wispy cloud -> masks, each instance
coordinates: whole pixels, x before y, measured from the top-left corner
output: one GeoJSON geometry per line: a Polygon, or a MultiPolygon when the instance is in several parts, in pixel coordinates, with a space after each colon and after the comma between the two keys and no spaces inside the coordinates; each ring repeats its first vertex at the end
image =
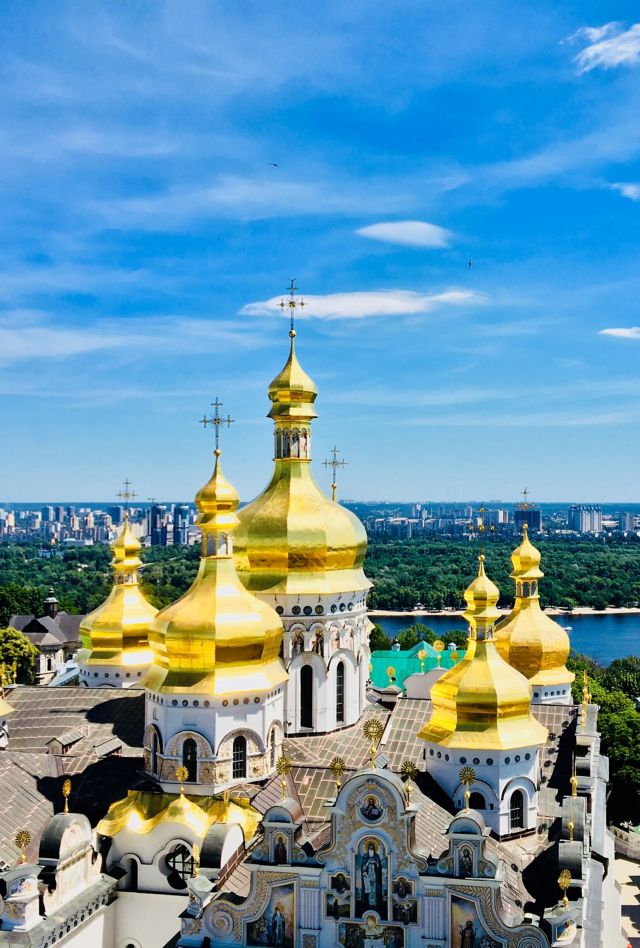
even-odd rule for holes
{"type": "Polygon", "coordinates": [[[616,191],[633,201],[640,201],[640,183],[630,182],[620,182],[618,183],[614,183],[609,186],[611,189],[616,191]]]}
{"type": "MultiPolygon", "coordinates": [[[[440,293],[430,294],[423,294],[407,290],[395,290],[328,294],[323,296],[305,296],[305,305],[303,315],[325,319],[358,319],[377,316],[402,316],[424,314],[443,308],[469,305],[474,306],[488,302],[488,296],[475,290],[451,289],[440,293]]],[[[240,315],[257,316],[266,316],[280,313],[281,296],[267,300],[246,304],[240,311],[240,315]]]]}
{"type": "Polygon", "coordinates": [[[630,327],[626,328],[606,328],[599,331],[599,334],[604,335],[627,339],[640,340],[640,327],[630,327]]]}
{"type": "Polygon", "coordinates": [[[379,241],[405,246],[440,249],[448,247],[454,236],[452,232],[439,226],[427,222],[412,220],[385,222],[366,226],[355,231],[358,235],[379,241]]]}
{"type": "Polygon", "coordinates": [[[640,62],[640,22],[625,30],[619,22],[611,22],[599,27],[585,27],[570,36],[568,41],[577,41],[586,40],[588,45],[577,54],[574,59],[579,73],[583,74],[598,68],[610,69],[622,65],[634,65],[640,62]]]}

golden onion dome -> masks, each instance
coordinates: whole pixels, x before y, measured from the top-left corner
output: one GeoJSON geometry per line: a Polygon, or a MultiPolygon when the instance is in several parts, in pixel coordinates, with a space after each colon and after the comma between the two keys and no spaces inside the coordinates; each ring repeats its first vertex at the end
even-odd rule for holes
{"type": "Polygon", "coordinates": [[[547,732],[531,713],[531,689],[526,679],[499,655],[493,637],[493,627],[499,615],[496,606],[500,592],[486,575],[484,567],[484,556],[480,556],[478,575],[465,592],[467,609],[464,615],[469,624],[470,634],[466,655],[433,685],[431,695],[433,710],[430,719],[417,736],[427,741],[455,749],[484,750],[506,750],[540,745],[546,740],[547,732]]]}
{"type": "Polygon", "coordinates": [[[288,677],[279,655],[283,626],[274,610],[247,591],[239,580],[233,561],[233,534],[237,526],[238,495],[223,475],[217,450],[213,476],[196,495],[196,503],[200,512],[197,521],[202,533],[202,553],[198,573],[191,587],[180,599],[159,612],[149,629],[149,638],[153,653],[153,664],[143,681],[150,690],[172,693],[190,692],[215,696],[263,691],[282,684],[288,677]]]}
{"type": "Polygon", "coordinates": [[[77,659],[84,665],[100,665],[129,666],[150,664],[152,657],[146,630],[158,611],[145,598],[138,584],[138,573],[141,563],[139,556],[141,544],[131,531],[128,515],[126,513],[122,530],[112,544],[113,558],[114,583],[108,599],[81,621],[80,631],[82,646],[77,659]]]}
{"type": "Polygon", "coordinates": [[[511,575],[516,584],[516,597],[513,609],[496,627],[496,645],[502,657],[527,678],[532,686],[549,687],[572,682],[576,676],[565,667],[571,646],[567,632],[540,608],[538,582],[544,575],[539,566],[541,559],[540,553],[529,541],[526,523],[523,527],[523,542],[512,554],[513,571],[511,575]]]}
{"type": "Polygon", "coordinates": [[[314,407],[317,391],[315,384],[299,364],[295,351],[295,331],[291,330],[290,354],[286,365],[269,386],[269,395],[272,405],[269,415],[275,422],[275,465],[272,479],[263,493],[239,511],[240,524],[235,537],[235,555],[238,572],[247,589],[256,592],[307,594],[329,594],[368,589],[371,585],[362,571],[368,541],[363,525],[353,513],[326,496],[316,484],[311,469],[311,422],[317,415],[314,407]]]}

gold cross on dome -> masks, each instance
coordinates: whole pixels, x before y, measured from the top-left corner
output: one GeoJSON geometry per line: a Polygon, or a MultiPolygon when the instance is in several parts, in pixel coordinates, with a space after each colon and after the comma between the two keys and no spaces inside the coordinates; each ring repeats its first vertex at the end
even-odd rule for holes
{"type": "Polygon", "coordinates": [[[122,490],[117,493],[117,497],[122,500],[126,503],[130,500],[134,499],[137,495],[132,489],[132,484],[127,477],[123,483],[124,490],[122,490]]]}
{"type": "Polygon", "coordinates": [[[529,505],[528,500],[529,493],[528,489],[525,485],[525,487],[522,493],[524,498],[523,503],[523,507],[524,509],[528,509],[529,505]]]}
{"type": "Polygon", "coordinates": [[[210,406],[214,408],[213,416],[208,417],[204,415],[200,422],[205,428],[213,425],[215,433],[215,453],[217,457],[220,453],[219,448],[220,429],[224,424],[229,428],[234,421],[228,414],[226,418],[221,417],[220,410],[223,404],[216,395],[215,401],[210,406]]]}
{"type": "Polygon", "coordinates": [[[332,469],[332,500],[336,501],[336,491],[337,487],[336,478],[336,473],[338,468],[347,466],[348,461],[342,460],[338,461],[337,457],[341,452],[334,446],[330,453],[331,457],[332,458],[326,459],[322,462],[325,467],[332,469]]]}
{"type": "Polygon", "coordinates": [[[295,312],[298,307],[302,310],[306,304],[302,298],[295,299],[295,295],[297,291],[295,283],[295,277],[290,280],[289,293],[290,299],[287,302],[283,297],[279,305],[283,313],[287,307],[289,309],[290,317],[290,335],[295,337],[295,331],[294,322],[295,312]]]}

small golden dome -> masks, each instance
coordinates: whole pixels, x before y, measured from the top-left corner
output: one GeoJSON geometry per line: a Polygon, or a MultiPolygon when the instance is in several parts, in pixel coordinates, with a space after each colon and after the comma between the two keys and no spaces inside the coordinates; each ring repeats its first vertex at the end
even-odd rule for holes
{"type": "Polygon", "coordinates": [[[190,692],[215,696],[268,690],[285,682],[288,677],[279,655],[283,626],[274,610],[247,591],[238,578],[232,556],[232,537],[237,525],[238,495],[222,474],[218,450],[212,477],[198,493],[196,500],[200,513],[197,522],[202,532],[202,554],[198,573],[191,587],[181,598],[158,613],[149,630],[149,638],[153,653],[153,664],[143,682],[150,690],[173,693],[190,692]]]}
{"type": "Polygon", "coordinates": [[[514,551],[511,557],[514,569],[511,575],[516,584],[516,597],[513,609],[496,627],[496,645],[502,657],[527,678],[532,686],[555,686],[572,682],[576,676],[565,667],[570,649],[569,637],[564,629],[541,609],[539,599],[538,580],[544,576],[539,567],[541,560],[540,552],[529,542],[525,524],[523,543],[514,551]]]}
{"type": "Polygon", "coordinates": [[[465,614],[470,626],[470,636],[465,657],[442,675],[432,688],[431,697],[433,708],[431,718],[417,735],[424,740],[451,748],[475,750],[503,750],[535,746],[545,743],[547,732],[531,713],[531,689],[526,679],[499,656],[493,638],[493,626],[499,614],[496,606],[500,591],[485,574],[484,556],[480,556],[478,575],[465,592],[467,607],[465,614]]]}
{"type": "Polygon", "coordinates": [[[328,594],[369,589],[370,585],[363,572],[367,543],[366,530],[353,513],[324,495],[315,482],[311,471],[310,458],[311,420],[318,416],[313,406],[317,393],[315,384],[301,367],[295,354],[294,343],[295,333],[292,329],[289,359],[284,368],[269,386],[269,396],[272,406],[269,416],[274,419],[276,430],[276,452],[274,473],[266,490],[239,512],[240,525],[235,537],[235,555],[238,572],[247,589],[256,592],[307,594],[328,594]]]}
{"type": "Polygon", "coordinates": [[[80,626],[80,635],[83,646],[78,656],[80,663],[86,665],[95,664],[120,666],[149,664],[152,657],[146,630],[158,611],[144,597],[138,585],[138,571],[141,564],[139,555],[141,544],[131,531],[128,515],[125,515],[124,524],[120,533],[112,545],[113,557],[114,583],[108,598],[99,607],[84,618],[80,626]]]}
{"type": "Polygon", "coordinates": [[[268,416],[275,419],[283,416],[289,419],[310,419],[318,417],[313,405],[317,396],[318,391],[315,383],[300,365],[295,352],[295,330],[291,329],[290,334],[291,341],[289,357],[284,367],[273,380],[269,386],[268,395],[273,405],[268,416]]]}

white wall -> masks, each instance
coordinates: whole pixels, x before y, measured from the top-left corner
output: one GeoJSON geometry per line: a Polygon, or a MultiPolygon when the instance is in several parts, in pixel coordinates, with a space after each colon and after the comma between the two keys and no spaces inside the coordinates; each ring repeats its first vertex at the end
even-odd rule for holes
{"type": "MultiPolygon", "coordinates": [[[[127,948],[128,944],[140,948],[162,948],[180,928],[179,915],[188,905],[188,897],[181,895],[163,895],[135,892],[119,892],[115,904],[115,921],[112,943],[108,948],[127,948]]],[[[95,941],[90,947],[88,942],[86,948],[97,948],[95,941]]]]}

